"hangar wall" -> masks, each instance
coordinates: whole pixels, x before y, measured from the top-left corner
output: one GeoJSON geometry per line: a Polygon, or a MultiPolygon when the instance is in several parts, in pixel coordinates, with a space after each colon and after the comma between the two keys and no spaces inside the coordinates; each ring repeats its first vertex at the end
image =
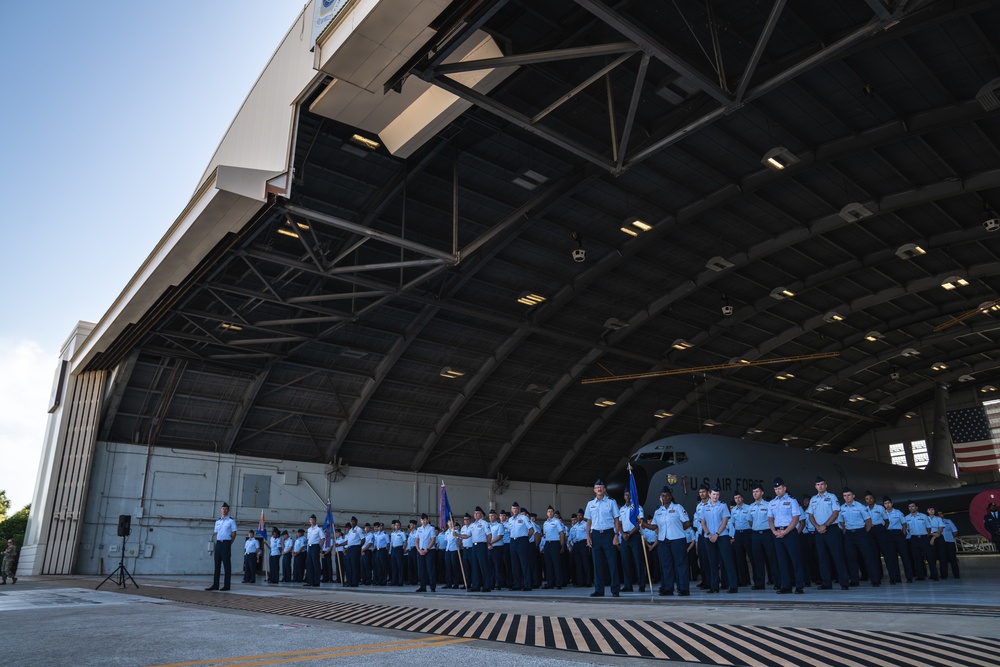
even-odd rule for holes
{"type": "MultiPolygon", "coordinates": [[[[355,515],[361,523],[416,518],[422,512],[437,516],[441,478],[432,475],[351,467],[345,478],[335,483],[327,480],[326,465],[105,442],[96,443],[89,494],[74,573],[108,574],[119,564],[122,542],[116,533],[119,514],[132,515],[132,532],[125,544],[125,565],[134,575],[187,574],[211,573],[213,565],[213,527],[222,501],[228,502],[240,532],[236,545],[241,545],[247,530],[255,529],[263,509],[268,532],[273,525],[290,531],[307,526],[309,514],[315,513],[322,523],[327,497],[332,503],[335,521],[341,525],[355,515]]],[[[514,502],[540,513],[550,504],[565,511],[575,511],[594,495],[589,488],[514,482],[500,495],[492,491],[493,480],[463,477],[444,478],[453,512],[460,514],[480,506],[508,507],[514,502]]]]}

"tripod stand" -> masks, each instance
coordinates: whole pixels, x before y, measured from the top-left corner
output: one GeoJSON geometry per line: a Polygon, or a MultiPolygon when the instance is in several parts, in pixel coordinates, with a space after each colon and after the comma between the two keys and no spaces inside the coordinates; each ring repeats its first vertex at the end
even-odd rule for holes
{"type": "Polygon", "coordinates": [[[121,588],[127,588],[128,584],[126,578],[137,588],[139,587],[132,576],[128,571],[124,564],[125,550],[125,544],[128,534],[122,534],[122,545],[120,562],[118,567],[101,582],[95,589],[99,589],[103,584],[114,578],[115,583],[121,588]]]}

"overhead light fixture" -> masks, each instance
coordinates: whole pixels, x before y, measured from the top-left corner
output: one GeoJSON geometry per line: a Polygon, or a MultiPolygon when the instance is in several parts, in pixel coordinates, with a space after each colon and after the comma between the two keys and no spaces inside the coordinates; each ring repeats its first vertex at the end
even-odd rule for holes
{"type": "Polygon", "coordinates": [[[350,138],[352,142],[372,151],[376,150],[381,147],[381,143],[375,140],[363,136],[359,134],[355,133],[350,138]]]}
{"type": "Polygon", "coordinates": [[[964,278],[956,275],[957,276],[950,276],[941,282],[942,287],[947,290],[953,290],[961,286],[965,286],[969,285],[968,281],[964,278]]]}
{"type": "Polygon", "coordinates": [[[858,394],[854,394],[849,397],[849,401],[853,403],[858,402],[864,401],[867,399],[862,395],[858,394]]]}
{"type": "Polygon", "coordinates": [[[616,331],[628,326],[628,323],[617,318],[611,317],[605,321],[604,328],[614,331],[616,331]]]}
{"type": "Polygon", "coordinates": [[[786,442],[793,441],[798,439],[798,436],[791,435],[787,435],[782,437],[782,441],[786,442]]]}
{"type": "Polygon", "coordinates": [[[984,84],[977,92],[976,98],[982,107],[984,111],[991,111],[1000,108],[1000,78],[996,78],[984,84]]]}
{"type": "Polygon", "coordinates": [[[770,292],[771,297],[777,300],[782,300],[787,298],[791,298],[795,296],[794,292],[783,286],[777,287],[770,292]]]}
{"type": "Polygon", "coordinates": [[[546,297],[529,291],[524,291],[519,295],[518,302],[529,306],[534,306],[539,304],[546,300],[546,297]]]}
{"type": "Polygon", "coordinates": [[[818,392],[823,392],[828,391],[833,389],[833,387],[829,385],[825,384],[821,384],[816,386],[815,391],[818,392]]]}
{"type": "Polygon", "coordinates": [[[283,235],[293,238],[299,238],[299,234],[293,230],[282,226],[277,229],[277,233],[283,235]]]}
{"type": "Polygon", "coordinates": [[[734,263],[720,256],[716,256],[708,260],[705,267],[712,271],[719,272],[734,267],[734,263]]]}
{"type": "Polygon", "coordinates": [[[841,218],[847,222],[855,222],[874,215],[872,211],[860,203],[857,202],[853,202],[846,205],[840,210],[839,215],[841,218]]]}
{"type": "Polygon", "coordinates": [[[920,352],[914,348],[906,348],[901,352],[901,356],[906,357],[914,357],[920,355],[920,352]]]}
{"type": "Polygon", "coordinates": [[[942,371],[948,368],[947,364],[944,362],[935,362],[931,367],[932,370],[937,371],[942,371]]]}
{"type": "Polygon", "coordinates": [[[785,371],[780,373],[775,376],[777,380],[785,380],[790,379],[795,377],[793,373],[785,371]]]}
{"type": "Polygon", "coordinates": [[[728,362],[729,365],[746,364],[750,363],[750,360],[738,357],[732,357],[728,362]]]}
{"type": "Polygon", "coordinates": [[[549,179],[545,176],[531,169],[525,169],[518,174],[512,181],[514,183],[527,190],[534,190],[540,185],[546,183],[549,179]]]}
{"type": "Polygon", "coordinates": [[[995,392],[997,391],[997,387],[992,385],[986,385],[982,387],[978,390],[982,393],[990,393],[995,392]]]}
{"type": "Polygon", "coordinates": [[[865,334],[864,339],[870,342],[875,342],[880,339],[884,338],[884,334],[880,332],[872,330],[865,334]]]}
{"type": "Polygon", "coordinates": [[[859,449],[855,447],[849,447],[842,450],[845,453],[856,453],[859,449]]]}
{"type": "Polygon", "coordinates": [[[595,400],[594,404],[595,406],[603,408],[612,406],[616,404],[614,400],[601,397],[595,400]]]}
{"type": "Polygon", "coordinates": [[[242,331],[242,326],[230,323],[224,322],[220,324],[221,329],[232,331],[242,331]]]}
{"type": "Polygon", "coordinates": [[[664,418],[672,417],[673,413],[667,411],[662,409],[661,409],[654,412],[654,417],[661,419],[664,418]]]}
{"type": "Polygon", "coordinates": [[[694,344],[689,342],[684,339],[676,339],[671,346],[675,349],[679,350],[683,350],[690,349],[694,344]]]}
{"type": "Polygon", "coordinates": [[[625,221],[625,224],[619,229],[623,232],[632,236],[636,236],[640,233],[646,232],[651,230],[653,226],[636,217],[631,217],[625,221]]]}
{"type": "Polygon", "coordinates": [[[903,416],[908,419],[912,419],[917,417],[918,416],[917,412],[909,411],[903,414],[903,416]]]}
{"type": "Polygon", "coordinates": [[[977,308],[984,314],[988,314],[992,312],[1000,311],[1000,301],[987,301],[980,304],[977,308]]]}
{"type": "Polygon", "coordinates": [[[970,382],[975,380],[974,376],[970,374],[962,374],[958,379],[959,382],[970,382]]]}
{"type": "Polygon", "coordinates": [[[843,321],[844,317],[836,311],[830,311],[823,316],[823,321],[830,323],[843,321]]]}
{"type": "Polygon", "coordinates": [[[703,426],[708,427],[714,427],[720,425],[720,422],[717,421],[712,419],[707,419],[703,422],[703,426]]]}
{"type": "Polygon", "coordinates": [[[921,247],[912,243],[908,243],[900,246],[895,252],[897,257],[903,260],[907,260],[926,254],[926,251],[921,247]]]}
{"type": "Polygon", "coordinates": [[[781,146],[770,149],[763,155],[761,162],[766,166],[776,171],[780,171],[799,161],[799,158],[786,148],[781,146]]]}
{"type": "Polygon", "coordinates": [[[761,429],[757,428],[750,428],[745,431],[749,434],[759,434],[763,432],[761,429]]]}
{"type": "Polygon", "coordinates": [[[308,230],[311,228],[308,224],[300,222],[296,222],[298,223],[295,223],[298,228],[302,230],[308,230]]]}
{"type": "Polygon", "coordinates": [[[881,403],[876,407],[876,411],[888,411],[894,409],[894,405],[887,403],[881,403]]]}
{"type": "Polygon", "coordinates": [[[1000,230],[1000,217],[994,217],[986,220],[982,223],[987,232],[995,232],[1000,230]]]}
{"type": "Polygon", "coordinates": [[[465,372],[459,369],[446,366],[442,368],[439,374],[443,377],[450,379],[455,379],[465,375],[465,372]]]}

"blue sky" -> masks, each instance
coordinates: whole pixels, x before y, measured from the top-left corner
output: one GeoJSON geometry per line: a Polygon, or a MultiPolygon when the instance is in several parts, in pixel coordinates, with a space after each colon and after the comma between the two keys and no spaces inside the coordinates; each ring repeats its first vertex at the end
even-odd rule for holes
{"type": "Polygon", "coordinates": [[[47,416],[46,408],[60,347],[79,319],[97,322],[183,208],[224,133],[261,71],[304,6],[305,0],[173,0],[161,3],[102,0],[79,2],[52,0],[45,2],[0,2],[0,86],[5,102],[0,108],[0,191],[5,211],[5,240],[0,249],[0,484],[17,510],[31,501],[47,416]]]}

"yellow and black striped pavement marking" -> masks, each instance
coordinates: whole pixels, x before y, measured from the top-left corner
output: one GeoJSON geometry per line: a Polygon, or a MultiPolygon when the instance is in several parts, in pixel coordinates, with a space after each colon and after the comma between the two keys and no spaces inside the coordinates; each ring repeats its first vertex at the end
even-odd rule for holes
{"type": "MultiPolygon", "coordinates": [[[[145,587],[134,594],[180,602],[434,635],[441,638],[473,639],[602,655],[613,655],[720,665],[763,667],[825,667],[833,663],[877,667],[950,667],[954,666],[997,667],[1000,663],[1000,639],[993,637],[944,636],[925,633],[857,631],[600,618],[575,618],[331,601],[318,598],[300,599],[289,596],[258,596],[228,595],[183,589],[145,587]]],[[[620,607],[600,607],[604,611],[621,613],[620,607]]]]}
{"type": "Polygon", "coordinates": [[[432,648],[473,641],[473,638],[451,638],[444,636],[434,636],[411,640],[401,640],[371,644],[357,645],[255,655],[161,664],[153,667],[259,667],[263,665],[275,665],[321,659],[351,657],[401,651],[410,651],[425,648],[432,648]]]}

